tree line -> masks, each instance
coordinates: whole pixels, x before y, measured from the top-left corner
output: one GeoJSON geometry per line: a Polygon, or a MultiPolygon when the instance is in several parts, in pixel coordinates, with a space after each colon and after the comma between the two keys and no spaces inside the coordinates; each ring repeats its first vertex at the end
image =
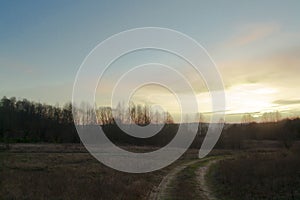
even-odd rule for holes
{"type": "MultiPolygon", "coordinates": [[[[105,133],[112,141],[116,143],[140,145],[165,145],[172,140],[178,129],[179,124],[175,123],[170,113],[153,110],[149,105],[142,105],[131,102],[129,106],[125,106],[120,103],[115,108],[107,107],[100,107],[95,110],[90,105],[83,103],[78,107],[68,103],[61,107],[33,102],[26,99],[18,100],[14,97],[10,98],[4,97],[0,100],[0,142],[45,142],[68,143],[79,143],[80,139],[78,136],[74,122],[78,125],[97,125],[101,126],[105,133]],[[164,126],[158,134],[146,139],[142,139],[130,136],[122,131],[115,122],[117,121],[126,124],[136,124],[143,126],[151,123],[156,124],[164,124],[164,126]],[[72,110],[76,117],[73,119],[72,110]]],[[[245,115],[241,124],[225,125],[230,127],[224,129],[217,145],[218,148],[242,148],[248,140],[274,140],[281,141],[286,148],[289,148],[295,140],[300,140],[300,119],[280,119],[280,115],[277,111],[276,113],[268,113],[263,115],[263,123],[258,123],[252,122],[253,118],[249,115],[245,115]]],[[[199,125],[198,133],[192,145],[194,147],[200,147],[207,130],[208,124],[203,122],[194,122],[199,125]]]]}
{"type": "Polygon", "coordinates": [[[141,126],[147,125],[151,123],[156,124],[170,124],[174,123],[174,119],[168,111],[160,111],[152,109],[150,105],[144,104],[145,105],[139,104],[135,104],[134,102],[130,102],[126,107],[125,104],[119,102],[117,106],[114,108],[107,106],[102,106],[95,109],[89,104],[84,102],[77,106],[73,106],[73,111],[76,125],[92,125],[96,124],[103,125],[108,125],[115,124],[117,121],[124,124],[137,124],[141,126]]]}
{"type": "Polygon", "coordinates": [[[151,110],[150,106],[131,103],[126,109],[120,102],[117,107],[113,109],[110,107],[98,107],[95,112],[92,106],[86,103],[83,103],[77,107],[72,105],[71,103],[66,103],[63,107],[49,105],[30,101],[26,99],[18,100],[14,97],[8,98],[4,96],[0,101],[0,142],[39,142],[76,143],[80,142],[75,125],[101,125],[106,131],[108,135],[118,141],[122,141],[122,135],[116,124],[116,119],[122,123],[134,123],[143,126],[151,123],[161,123],[172,124],[175,122],[169,112],[160,112],[151,110]],[[75,114],[73,119],[72,111],[75,114]]]}
{"type": "Polygon", "coordinates": [[[0,102],[0,141],[5,142],[41,142],[39,141],[48,142],[79,142],[79,141],[73,121],[72,112],[72,107],[71,103],[66,103],[63,107],[55,106],[33,102],[26,99],[18,100],[14,97],[9,98],[3,97],[0,102]]]}
{"type": "MultiPolygon", "coordinates": [[[[249,141],[275,141],[279,142],[280,146],[288,149],[292,147],[296,140],[300,140],[300,121],[299,117],[294,119],[283,119],[279,121],[272,121],[272,122],[268,119],[265,121],[260,123],[252,122],[248,123],[236,124],[229,125],[229,127],[223,130],[222,134],[218,142],[217,146],[221,148],[239,149],[243,149],[250,145],[249,141]]],[[[272,119],[276,118],[277,113],[273,114],[269,113],[264,116],[271,116],[272,119]]]]}

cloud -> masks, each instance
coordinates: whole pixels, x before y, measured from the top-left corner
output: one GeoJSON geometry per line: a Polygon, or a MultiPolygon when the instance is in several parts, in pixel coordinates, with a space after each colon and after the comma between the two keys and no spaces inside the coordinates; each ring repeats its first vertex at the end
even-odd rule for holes
{"type": "Polygon", "coordinates": [[[226,46],[231,46],[235,47],[244,46],[264,38],[270,35],[279,30],[280,26],[278,24],[274,23],[269,23],[271,24],[254,24],[245,26],[241,28],[240,29],[233,37],[226,42],[225,41],[226,46]]]}
{"type": "Polygon", "coordinates": [[[300,46],[294,46],[271,52],[267,52],[263,55],[256,56],[249,59],[241,59],[243,58],[229,60],[224,62],[220,62],[218,65],[224,81],[226,86],[229,87],[243,83],[263,83],[268,84],[279,87],[283,87],[287,89],[297,89],[300,82],[299,78],[300,68],[300,46]]]}
{"type": "Polygon", "coordinates": [[[275,104],[284,105],[299,104],[300,104],[300,99],[294,100],[285,100],[279,99],[281,100],[277,100],[273,102],[275,104]]]}

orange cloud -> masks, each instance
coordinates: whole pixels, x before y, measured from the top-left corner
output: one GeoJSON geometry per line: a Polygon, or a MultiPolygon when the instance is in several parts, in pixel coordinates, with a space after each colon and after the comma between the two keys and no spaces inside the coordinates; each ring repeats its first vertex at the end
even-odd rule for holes
{"type": "Polygon", "coordinates": [[[249,25],[244,27],[232,38],[228,41],[226,42],[226,46],[242,46],[247,45],[251,43],[266,37],[279,30],[279,25],[275,23],[271,24],[263,24],[249,25]]]}

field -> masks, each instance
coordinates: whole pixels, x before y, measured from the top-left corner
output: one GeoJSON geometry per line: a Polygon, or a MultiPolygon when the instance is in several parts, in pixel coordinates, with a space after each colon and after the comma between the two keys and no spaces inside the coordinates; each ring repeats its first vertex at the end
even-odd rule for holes
{"type": "Polygon", "coordinates": [[[218,199],[223,200],[237,200],[241,199],[248,200],[266,200],[270,199],[283,200],[291,200],[300,199],[300,150],[298,146],[289,150],[265,151],[246,153],[240,155],[232,158],[220,161],[220,162],[212,167],[207,177],[218,199]]]}
{"type": "Polygon", "coordinates": [[[165,172],[163,170],[149,174],[130,174],[118,172],[103,165],[96,160],[88,153],[83,150],[81,146],[77,145],[30,145],[26,147],[26,145],[15,145],[8,151],[4,151],[0,153],[0,193],[1,199],[142,199],[146,197],[154,185],[159,182],[165,172]]]}
{"type": "MultiPolygon", "coordinates": [[[[132,174],[120,172],[107,167],[100,163],[87,152],[81,144],[20,144],[0,145],[0,199],[110,199],[193,199],[206,200],[219,199],[223,200],[234,199],[300,199],[300,172],[299,145],[294,145],[292,149],[276,148],[267,141],[263,148],[257,148],[257,144],[246,150],[215,150],[207,157],[203,159],[197,159],[198,149],[191,149],[181,158],[170,166],[154,172],[141,174],[132,174]]],[[[138,152],[150,150],[154,147],[146,147],[124,146],[123,148],[138,152]]]]}
{"type": "MultiPolygon", "coordinates": [[[[190,160],[196,156],[197,151],[193,150],[189,151],[184,157],[172,165],[156,172],[141,174],[132,174],[120,172],[107,167],[102,164],[95,159],[79,144],[11,144],[9,150],[3,150],[5,148],[2,144],[2,150],[0,153],[0,199],[96,199],[147,199],[153,189],[158,186],[160,182],[169,170],[180,163],[190,160]]],[[[143,151],[146,147],[129,147],[134,151],[143,151]]]]}

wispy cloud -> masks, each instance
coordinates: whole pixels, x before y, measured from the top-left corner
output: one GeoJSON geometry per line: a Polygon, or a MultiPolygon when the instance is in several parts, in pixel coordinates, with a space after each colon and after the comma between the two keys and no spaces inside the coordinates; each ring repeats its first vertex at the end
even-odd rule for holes
{"type": "Polygon", "coordinates": [[[284,105],[299,104],[300,104],[300,99],[294,100],[284,100],[280,99],[282,100],[277,100],[273,102],[275,104],[284,105]]]}
{"type": "Polygon", "coordinates": [[[279,24],[275,23],[271,23],[269,24],[253,24],[244,26],[240,28],[239,29],[235,35],[227,41],[225,42],[225,46],[232,46],[236,47],[243,46],[247,45],[264,38],[272,34],[280,29],[280,28],[279,24]]]}
{"type": "Polygon", "coordinates": [[[278,51],[265,53],[264,55],[260,55],[250,59],[241,59],[229,60],[224,62],[220,62],[218,65],[224,81],[227,86],[229,87],[243,83],[265,83],[270,84],[277,87],[284,87],[288,89],[294,88],[298,87],[299,82],[300,83],[298,74],[300,73],[300,61],[299,56],[300,50],[300,46],[295,46],[282,49],[278,51]]]}

